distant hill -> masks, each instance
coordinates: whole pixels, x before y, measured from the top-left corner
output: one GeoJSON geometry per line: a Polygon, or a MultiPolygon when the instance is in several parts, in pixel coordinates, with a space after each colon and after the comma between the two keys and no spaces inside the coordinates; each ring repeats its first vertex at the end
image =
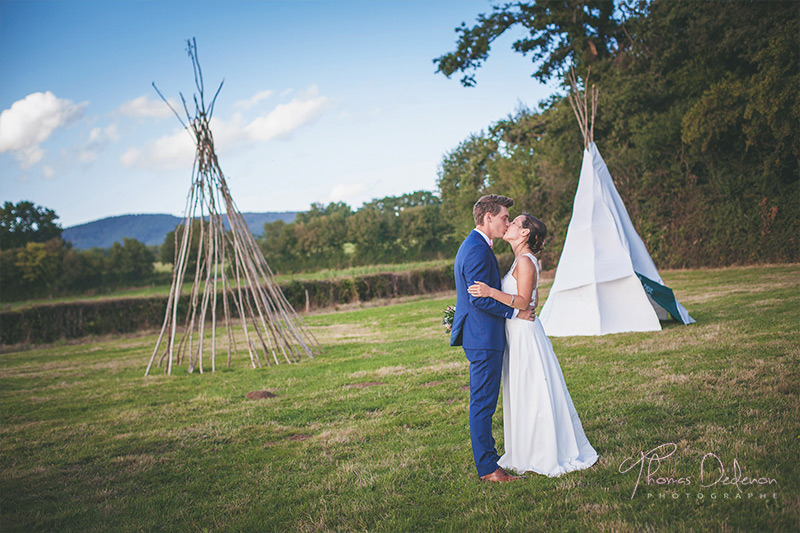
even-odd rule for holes
{"type": "MultiPolygon", "coordinates": [[[[141,214],[139,215],[125,215],[110,217],[83,224],[65,228],[62,235],[63,239],[71,242],[76,249],[87,249],[95,247],[108,248],[112,246],[114,242],[122,242],[124,238],[133,238],[148,245],[158,245],[162,244],[167,234],[171,231],[181,222],[181,218],[166,214],[141,214]]],[[[252,233],[257,236],[263,234],[263,227],[265,223],[280,220],[290,223],[295,219],[297,212],[269,212],[265,213],[242,213],[242,214],[252,233]]],[[[228,227],[227,216],[223,223],[228,227]]]]}

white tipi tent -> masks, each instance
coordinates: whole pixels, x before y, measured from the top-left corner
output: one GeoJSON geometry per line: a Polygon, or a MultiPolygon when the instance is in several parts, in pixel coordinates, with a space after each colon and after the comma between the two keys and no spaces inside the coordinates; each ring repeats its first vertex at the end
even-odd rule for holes
{"type": "Polygon", "coordinates": [[[634,228],[605,163],[593,141],[593,123],[597,102],[597,90],[592,88],[591,119],[585,95],[578,94],[573,74],[573,93],[570,100],[584,134],[585,146],[582,166],[571,219],[552,288],[540,314],[545,331],[550,336],[599,335],[622,332],[661,330],[659,319],[667,319],[669,314],[684,324],[695,322],[663,282],[642,240],[634,228]]]}

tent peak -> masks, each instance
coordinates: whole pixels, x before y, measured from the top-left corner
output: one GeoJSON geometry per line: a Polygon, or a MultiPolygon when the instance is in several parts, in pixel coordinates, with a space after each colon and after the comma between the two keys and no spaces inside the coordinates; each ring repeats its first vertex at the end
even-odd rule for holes
{"type": "Polygon", "coordinates": [[[589,88],[588,81],[592,69],[588,69],[586,78],[583,81],[583,91],[579,90],[577,78],[573,68],[567,74],[567,79],[569,82],[572,90],[568,96],[568,99],[578,121],[584,140],[584,145],[587,150],[594,141],[593,132],[599,94],[599,89],[593,85],[589,88]]]}

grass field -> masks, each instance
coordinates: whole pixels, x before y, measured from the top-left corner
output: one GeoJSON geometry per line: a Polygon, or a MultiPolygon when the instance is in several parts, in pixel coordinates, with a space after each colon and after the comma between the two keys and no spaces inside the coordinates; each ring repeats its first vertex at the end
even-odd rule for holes
{"type": "MultiPolygon", "coordinates": [[[[277,275],[276,278],[279,283],[289,282],[295,280],[324,280],[388,272],[405,272],[413,270],[434,268],[452,264],[452,259],[435,260],[397,264],[381,264],[352,267],[340,269],[328,269],[310,272],[277,275]]],[[[4,309],[16,309],[38,305],[91,300],[103,300],[119,298],[135,298],[161,296],[168,296],[171,286],[168,282],[163,284],[153,284],[141,287],[131,287],[115,289],[107,292],[93,294],[31,299],[23,301],[5,302],[0,305],[4,309]]],[[[172,264],[155,263],[155,270],[160,273],[172,271],[172,264]]],[[[190,279],[183,284],[183,292],[188,295],[191,291],[192,281],[190,279]]]]}
{"type": "MultiPolygon", "coordinates": [[[[0,354],[0,443],[0,530],[5,531],[128,531],[132,530],[297,531],[519,531],[542,530],[596,531],[796,531],[800,522],[800,299],[800,265],[661,272],[698,323],[687,327],[670,323],[660,332],[552,339],[587,436],[601,457],[595,467],[555,478],[533,475],[509,485],[480,484],[472,463],[467,414],[468,365],[461,349],[451,348],[439,322],[443,308],[455,299],[448,294],[307,317],[326,353],[298,364],[250,370],[241,354],[231,369],[203,375],[193,374],[142,376],[156,338],[153,333],[0,354]],[[621,466],[658,447],[675,450],[648,479],[646,466],[637,484],[639,466],[621,474],[621,466]],[[246,400],[247,391],[268,390],[274,398],[246,400]],[[768,480],[766,485],[752,484],[742,477],[768,480]],[[723,470],[729,481],[712,484],[723,470]]],[[[502,454],[502,408],[495,417],[495,435],[502,454]]]]}

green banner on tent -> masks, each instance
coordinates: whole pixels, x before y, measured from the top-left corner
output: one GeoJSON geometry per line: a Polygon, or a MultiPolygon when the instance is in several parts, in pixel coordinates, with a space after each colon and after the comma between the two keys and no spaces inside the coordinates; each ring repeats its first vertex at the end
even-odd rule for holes
{"type": "Polygon", "coordinates": [[[654,281],[638,273],[636,273],[648,295],[657,303],[662,307],[677,321],[684,323],[678,310],[676,300],[673,291],[669,288],[654,281]]]}

